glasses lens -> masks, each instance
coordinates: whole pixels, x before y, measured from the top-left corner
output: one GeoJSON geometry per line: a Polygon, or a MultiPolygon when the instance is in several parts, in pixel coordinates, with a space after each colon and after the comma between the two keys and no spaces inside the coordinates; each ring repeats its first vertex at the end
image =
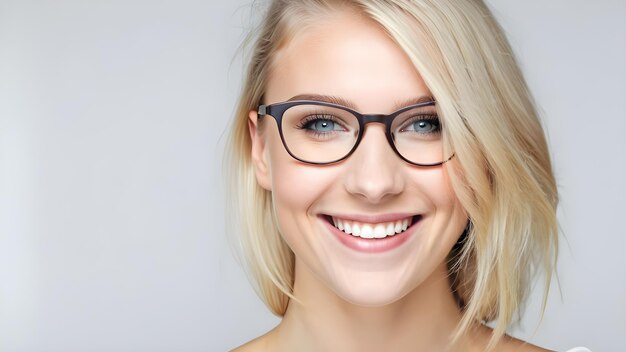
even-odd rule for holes
{"type": "Polygon", "coordinates": [[[406,159],[414,163],[424,165],[428,165],[440,163],[445,160],[443,149],[442,130],[434,104],[411,109],[402,113],[394,119],[391,127],[391,131],[395,146],[398,152],[406,159]]]}
{"type": "Polygon", "coordinates": [[[284,112],[282,122],[282,131],[286,146],[293,155],[301,160],[316,163],[326,163],[338,160],[346,156],[355,144],[359,133],[359,126],[357,118],[349,112],[339,108],[310,104],[293,106],[284,112]]]}

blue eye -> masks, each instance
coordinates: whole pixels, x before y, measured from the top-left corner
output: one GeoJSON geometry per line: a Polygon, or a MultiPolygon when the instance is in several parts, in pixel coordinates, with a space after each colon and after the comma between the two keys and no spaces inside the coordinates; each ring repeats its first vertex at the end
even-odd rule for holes
{"type": "Polygon", "coordinates": [[[301,122],[298,128],[311,132],[318,133],[328,133],[340,131],[346,131],[346,130],[341,122],[336,120],[336,116],[323,114],[324,115],[312,115],[308,116],[305,120],[301,122]]]}
{"type": "Polygon", "coordinates": [[[304,128],[320,132],[327,132],[332,131],[336,129],[336,124],[334,121],[327,119],[316,119],[311,121],[310,121],[304,125],[304,128]]]}
{"type": "Polygon", "coordinates": [[[412,126],[414,131],[422,133],[430,133],[437,130],[439,127],[438,123],[436,123],[426,120],[418,120],[414,122],[413,122],[412,126]]]}
{"type": "MultiPolygon", "coordinates": [[[[298,119],[292,123],[288,123],[288,125],[293,125],[295,131],[299,131],[301,138],[318,141],[325,141],[327,142],[335,140],[338,138],[346,138],[351,135],[348,133],[356,124],[356,128],[358,131],[358,122],[354,121],[350,124],[351,120],[347,122],[336,115],[339,114],[316,113],[312,113],[304,116],[290,115],[289,118],[293,117],[298,119]]],[[[295,135],[294,132],[289,132],[290,135],[295,135]]]]}
{"type": "Polygon", "coordinates": [[[437,116],[423,115],[416,116],[410,121],[409,121],[401,131],[415,132],[421,134],[429,135],[432,134],[436,134],[441,131],[441,127],[437,116]]]}

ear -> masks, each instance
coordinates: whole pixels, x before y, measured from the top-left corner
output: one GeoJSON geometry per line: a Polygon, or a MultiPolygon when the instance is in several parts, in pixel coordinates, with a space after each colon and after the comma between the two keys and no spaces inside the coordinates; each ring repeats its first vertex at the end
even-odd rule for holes
{"type": "Polygon", "coordinates": [[[251,110],[249,113],[248,125],[252,146],[251,155],[255,170],[256,178],[259,185],[266,190],[271,191],[271,176],[269,171],[265,147],[265,140],[259,131],[257,111],[251,110]]]}

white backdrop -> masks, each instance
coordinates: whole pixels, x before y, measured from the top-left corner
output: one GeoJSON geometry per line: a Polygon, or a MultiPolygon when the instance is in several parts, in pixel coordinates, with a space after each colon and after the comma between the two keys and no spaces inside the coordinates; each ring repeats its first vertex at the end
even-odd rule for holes
{"type": "MultiPolygon", "coordinates": [[[[225,351],[268,331],[278,322],[257,298],[226,245],[223,220],[220,139],[233,110],[241,79],[241,62],[232,60],[250,22],[250,0],[227,1],[69,1],[0,0],[0,351],[225,351]]],[[[544,117],[562,198],[559,216],[565,236],[559,262],[561,293],[555,285],[543,323],[537,331],[539,290],[535,290],[522,325],[511,331],[514,335],[549,348],[561,350],[584,344],[596,351],[619,351],[626,328],[626,230],[623,224],[626,212],[626,3],[622,0],[585,1],[579,0],[491,0],[491,4],[513,44],[544,117]]]]}

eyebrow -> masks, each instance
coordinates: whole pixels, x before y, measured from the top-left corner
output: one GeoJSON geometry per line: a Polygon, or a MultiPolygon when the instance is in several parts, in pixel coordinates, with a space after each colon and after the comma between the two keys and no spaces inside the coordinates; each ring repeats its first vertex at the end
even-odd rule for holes
{"type": "MultiPolygon", "coordinates": [[[[352,109],[357,110],[355,103],[347,99],[340,97],[327,95],[311,94],[299,94],[289,99],[288,101],[303,100],[309,100],[320,101],[344,106],[352,109]]],[[[393,108],[394,111],[407,106],[428,102],[435,101],[435,99],[431,96],[420,96],[422,97],[413,98],[405,99],[407,100],[396,101],[393,108]]]]}

